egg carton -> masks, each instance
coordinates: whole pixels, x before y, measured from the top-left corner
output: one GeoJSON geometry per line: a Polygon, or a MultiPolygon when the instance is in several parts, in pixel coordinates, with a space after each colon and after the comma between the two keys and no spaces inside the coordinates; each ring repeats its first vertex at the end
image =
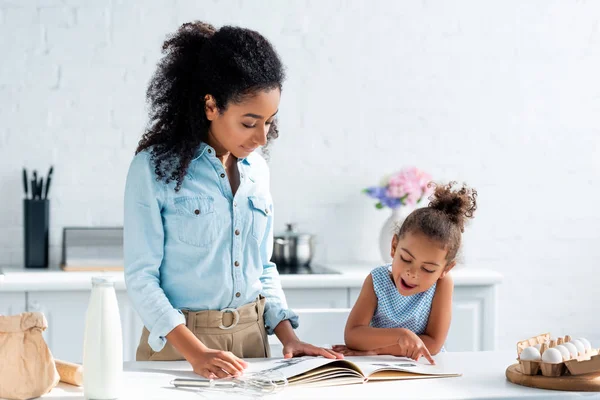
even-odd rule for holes
{"type": "Polygon", "coordinates": [[[525,348],[533,346],[539,349],[541,356],[548,349],[553,348],[557,346],[571,341],[570,336],[560,337],[556,339],[552,339],[549,333],[538,335],[517,343],[517,350],[518,358],[523,374],[528,375],[536,375],[540,373],[544,376],[554,377],[568,375],[579,375],[600,372],[600,350],[591,348],[583,352],[578,352],[577,356],[569,358],[562,357],[562,362],[553,363],[541,361],[520,360],[521,354],[525,348]]]}

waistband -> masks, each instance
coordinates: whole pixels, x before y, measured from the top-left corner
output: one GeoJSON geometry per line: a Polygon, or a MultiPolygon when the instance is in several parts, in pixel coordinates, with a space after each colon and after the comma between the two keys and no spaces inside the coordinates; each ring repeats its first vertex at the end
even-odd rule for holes
{"type": "Polygon", "coordinates": [[[265,299],[262,295],[256,301],[249,303],[238,308],[225,308],[221,310],[209,310],[197,311],[181,310],[186,319],[186,326],[193,331],[198,328],[219,328],[223,330],[228,330],[242,324],[253,323],[262,320],[263,316],[265,299]]]}

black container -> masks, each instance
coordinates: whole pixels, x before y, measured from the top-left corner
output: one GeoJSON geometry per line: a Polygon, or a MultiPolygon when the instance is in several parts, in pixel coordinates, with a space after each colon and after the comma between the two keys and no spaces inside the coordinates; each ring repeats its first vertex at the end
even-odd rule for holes
{"type": "Polygon", "coordinates": [[[48,268],[49,240],[49,200],[45,199],[43,200],[23,199],[24,215],[24,254],[25,268],[48,268]]]}

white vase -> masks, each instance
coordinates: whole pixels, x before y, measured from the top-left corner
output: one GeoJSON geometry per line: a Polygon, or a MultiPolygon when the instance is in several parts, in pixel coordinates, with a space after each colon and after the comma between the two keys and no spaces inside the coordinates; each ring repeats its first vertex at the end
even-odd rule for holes
{"type": "Polygon", "coordinates": [[[408,206],[400,206],[399,208],[393,209],[391,215],[387,218],[382,227],[380,232],[379,243],[381,257],[384,263],[388,264],[392,262],[391,251],[392,238],[399,229],[406,218],[415,208],[408,206]]]}

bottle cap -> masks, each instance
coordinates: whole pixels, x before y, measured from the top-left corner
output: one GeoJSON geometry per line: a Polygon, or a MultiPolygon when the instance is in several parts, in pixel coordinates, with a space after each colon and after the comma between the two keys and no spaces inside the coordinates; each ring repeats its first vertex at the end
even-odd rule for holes
{"type": "Polygon", "coordinates": [[[92,277],[92,285],[105,285],[110,286],[114,285],[114,278],[111,276],[106,275],[108,276],[96,276],[92,277]]]}

